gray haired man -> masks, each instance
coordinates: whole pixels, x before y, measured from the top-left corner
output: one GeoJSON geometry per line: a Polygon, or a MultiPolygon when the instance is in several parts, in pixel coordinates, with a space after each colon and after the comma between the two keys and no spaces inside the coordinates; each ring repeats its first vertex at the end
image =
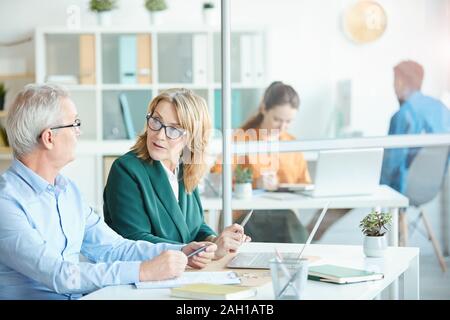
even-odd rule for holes
{"type": "Polygon", "coordinates": [[[186,255],[206,244],[193,242],[187,245],[153,244],[143,241],[133,241],[122,238],[107,226],[104,222],[84,201],[74,182],[58,173],[64,166],[75,159],[75,149],[81,126],[76,107],[66,91],[58,85],[27,85],[18,95],[9,111],[7,121],[7,134],[14,153],[14,159],[11,166],[0,178],[0,280],[1,286],[0,299],[75,299],[86,293],[105,286],[134,283],[140,281],[161,280],[179,276],[184,270],[187,264],[195,268],[202,268],[213,258],[216,245],[212,244],[203,252],[188,259],[186,255]],[[80,253],[88,258],[89,262],[79,262],[80,253]]]}

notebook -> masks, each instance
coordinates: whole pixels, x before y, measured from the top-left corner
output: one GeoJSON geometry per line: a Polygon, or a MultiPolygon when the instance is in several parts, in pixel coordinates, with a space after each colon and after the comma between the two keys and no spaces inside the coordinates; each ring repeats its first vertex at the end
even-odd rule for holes
{"type": "Polygon", "coordinates": [[[158,281],[136,282],[135,285],[138,289],[146,289],[167,288],[171,288],[178,287],[189,284],[198,283],[226,284],[240,284],[241,280],[235,272],[229,271],[219,271],[217,272],[184,272],[180,277],[172,279],[158,281]]]}
{"type": "Polygon", "coordinates": [[[378,273],[370,271],[340,266],[327,264],[325,265],[313,266],[309,267],[308,275],[308,279],[312,280],[342,284],[349,283],[377,280],[383,279],[384,275],[382,273],[378,273]]]}
{"type": "Polygon", "coordinates": [[[197,299],[212,300],[243,299],[255,296],[257,292],[255,288],[248,287],[225,285],[212,284],[203,284],[193,284],[171,289],[171,296],[185,298],[197,299]]]}

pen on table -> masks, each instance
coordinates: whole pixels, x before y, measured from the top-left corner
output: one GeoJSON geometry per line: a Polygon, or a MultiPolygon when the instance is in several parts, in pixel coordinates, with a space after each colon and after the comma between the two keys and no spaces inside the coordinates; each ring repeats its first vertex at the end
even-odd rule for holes
{"type": "Polygon", "coordinates": [[[210,245],[206,245],[198,249],[196,249],[196,250],[192,252],[187,255],[187,258],[189,258],[197,254],[206,250],[206,248],[210,245]]]}

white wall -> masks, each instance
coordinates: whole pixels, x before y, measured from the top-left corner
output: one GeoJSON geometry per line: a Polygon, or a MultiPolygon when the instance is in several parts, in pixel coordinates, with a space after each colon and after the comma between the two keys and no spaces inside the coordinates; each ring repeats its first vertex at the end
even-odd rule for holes
{"type": "MultiPolygon", "coordinates": [[[[232,4],[232,25],[264,26],[268,28],[268,45],[269,81],[282,80],[293,85],[300,93],[302,102],[300,114],[290,131],[302,139],[323,137],[328,126],[333,106],[333,92],[337,79],[352,79],[352,121],[355,129],[361,130],[367,135],[386,135],[390,115],[398,108],[392,85],[393,81],[392,67],[403,59],[414,59],[424,65],[426,71],[423,92],[440,98],[450,90],[450,51],[449,0],[378,0],[388,14],[388,27],[382,38],[370,44],[358,45],[348,40],[342,32],[341,21],[343,9],[357,0],[233,0],[232,4]]],[[[36,26],[51,25],[66,25],[68,5],[76,5],[81,8],[81,26],[95,25],[96,16],[88,10],[88,0],[0,0],[0,42],[15,40],[31,34],[36,26]]],[[[169,9],[165,15],[165,23],[173,25],[201,23],[201,0],[168,0],[169,9]]],[[[118,9],[113,12],[113,23],[120,25],[147,25],[147,13],[143,6],[144,0],[120,0],[118,9]]],[[[12,48],[0,47],[0,58],[24,57],[29,71],[34,71],[34,48],[32,42],[12,48]]]]}

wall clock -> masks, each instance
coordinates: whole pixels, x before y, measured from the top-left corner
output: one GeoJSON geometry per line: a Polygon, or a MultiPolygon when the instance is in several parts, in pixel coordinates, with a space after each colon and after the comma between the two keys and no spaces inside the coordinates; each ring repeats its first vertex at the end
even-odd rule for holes
{"type": "Polygon", "coordinates": [[[366,43],[371,42],[379,38],[385,31],[387,23],[387,18],[385,10],[375,1],[360,1],[351,6],[345,11],[343,19],[344,29],[348,37],[353,41],[357,43],[366,43]]]}

